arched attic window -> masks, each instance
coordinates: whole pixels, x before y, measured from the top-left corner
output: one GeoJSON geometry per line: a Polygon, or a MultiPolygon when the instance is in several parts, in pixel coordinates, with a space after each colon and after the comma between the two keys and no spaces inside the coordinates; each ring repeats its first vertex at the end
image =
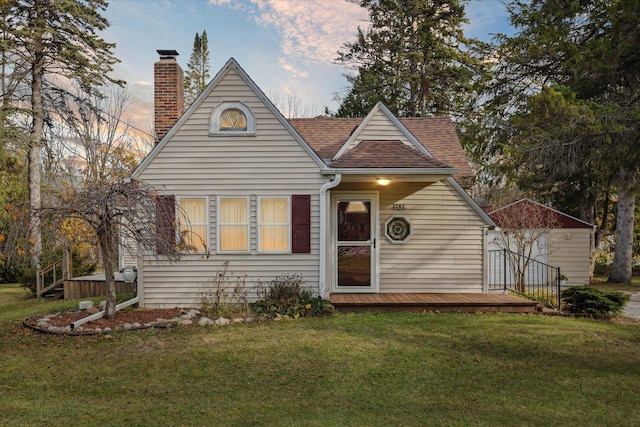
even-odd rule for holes
{"type": "Polygon", "coordinates": [[[253,115],[248,107],[239,102],[224,102],[212,111],[210,122],[210,135],[251,135],[255,134],[255,123],[253,115]]]}

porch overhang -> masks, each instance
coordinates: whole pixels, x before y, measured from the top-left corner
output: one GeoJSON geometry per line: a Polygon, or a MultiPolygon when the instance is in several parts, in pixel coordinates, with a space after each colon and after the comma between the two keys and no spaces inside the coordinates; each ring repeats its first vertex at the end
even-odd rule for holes
{"type": "Polygon", "coordinates": [[[460,171],[455,168],[331,168],[320,171],[324,175],[331,175],[340,174],[342,177],[342,182],[366,182],[372,179],[385,178],[395,182],[420,182],[431,183],[444,180],[454,175],[460,171]]]}

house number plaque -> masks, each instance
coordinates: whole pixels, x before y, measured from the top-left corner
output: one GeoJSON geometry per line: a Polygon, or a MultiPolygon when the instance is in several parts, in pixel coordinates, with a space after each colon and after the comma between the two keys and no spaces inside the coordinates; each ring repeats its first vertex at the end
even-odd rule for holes
{"type": "Polygon", "coordinates": [[[391,210],[404,210],[406,209],[404,204],[392,204],[391,206],[391,210]]]}

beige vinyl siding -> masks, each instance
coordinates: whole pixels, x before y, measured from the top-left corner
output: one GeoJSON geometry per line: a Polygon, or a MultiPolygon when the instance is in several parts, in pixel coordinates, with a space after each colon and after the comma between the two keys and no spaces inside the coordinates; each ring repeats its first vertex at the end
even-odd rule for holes
{"type": "Polygon", "coordinates": [[[483,292],[483,223],[477,214],[447,182],[438,182],[410,194],[412,189],[410,184],[397,183],[380,192],[380,246],[379,289],[380,293],[405,292],[445,292],[476,293],[483,292]],[[412,234],[408,241],[401,244],[391,244],[385,236],[384,224],[391,216],[405,216],[412,224],[412,234]],[[393,204],[403,204],[406,210],[391,210],[393,204]]]}
{"type": "MultiPolygon", "coordinates": [[[[225,261],[229,262],[230,287],[234,286],[237,277],[244,277],[248,288],[252,288],[260,281],[269,281],[282,274],[289,273],[301,274],[310,286],[317,291],[318,283],[319,189],[326,180],[320,173],[320,168],[280,122],[232,68],[209,96],[191,115],[141,174],[140,179],[163,189],[163,193],[186,197],[207,196],[209,201],[209,239],[211,252],[210,256],[190,254],[174,264],[149,258],[144,261],[144,274],[143,305],[155,307],[191,306],[198,305],[198,295],[204,286],[222,267],[225,261]],[[257,202],[259,196],[289,196],[293,194],[311,194],[311,254],[257,254],[257,202]],[[249,197],[250,209],[250,251],[246,254],[216,254],[216,221],[218,196],[232,196],[249,197]],[[209,136],[209,121],[212,111],[224,101],[243,102],[255,116],[256,135],[209,136]]],[[[255,298],[254,288],[249,296],[255,298]]]]}
{"type": "Polygon", "coordinates": [[[562,275],[568,278],[566,286],[588,285],[590,278],[590,262],[592,242],[592,229],[583,228],[585,229],[555,229],[550,232],[550,239],[548,259],[548,264],[553,266],[560,267],[562,275]],[[568,233],[569,239],[566,238],[568,233]]]}
{"type": "Polygon", "coordinates": [[[137,258],[137,243],[132,239],[128,239],[126,244],[120,245],[120,268],[127,267],[136,266],[138,261],[137,258]]]}
{"type": "Polygon", "coordinates": [[[409,146],[414,146],[406,137],[391,121],[388,117],[381,112],[379,110],[370,120],[367,125],[360,133],[356,135],[349,149],[355,147],[360,141],[367,140],[398,140],[409,146]]]}

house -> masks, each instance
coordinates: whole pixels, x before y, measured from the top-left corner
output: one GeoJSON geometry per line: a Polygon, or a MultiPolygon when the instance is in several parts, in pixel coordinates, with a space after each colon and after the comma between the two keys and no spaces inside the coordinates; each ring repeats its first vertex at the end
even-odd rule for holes
{"type": "Polygon", "coordinates": [[[398,119],[382,104],[377,104],[364,119],[316,118],[287,120],[233,58],[227,62],[191,106],[182,113],[182,70],[175,59],[176,51],[159,51],[161,59],[154,65],[157,145],[132,174],[132,179],[144,181],[162,190],[161,202],[176,208],[175,231],[179,243],[189,248],[180,261],[173,263],[151,254],[138,256],[138,295],[141,305],[159,307],[196,305],[199,293],[227,261],[233,276],[243,277],[249,289],[283,274],[300,274],[311,288],[323,297],[339,293],[486,293],[487,230],[495,225],[487,214],[477,206],[465,190],[471,172],[451,120],[443,117],[398,119]]]}
{"type": "Polygon", "coordinates": [[[511,229],[519,229],[530,246],[531,252],[528,256],[541,263],[560,268],[560,275],[567,277],[562,286],[573,286],[588,285],[590,280],[595,234],[595,225],[589,223],[534,201],[525,198],[490,212],[489,216],[499,228],[489,232],[489,250],[507,249],[521,253],[515,247],[518,243],[513,239],[509,240],[503,237],[505,233],[509,233],[511,229]]]}

